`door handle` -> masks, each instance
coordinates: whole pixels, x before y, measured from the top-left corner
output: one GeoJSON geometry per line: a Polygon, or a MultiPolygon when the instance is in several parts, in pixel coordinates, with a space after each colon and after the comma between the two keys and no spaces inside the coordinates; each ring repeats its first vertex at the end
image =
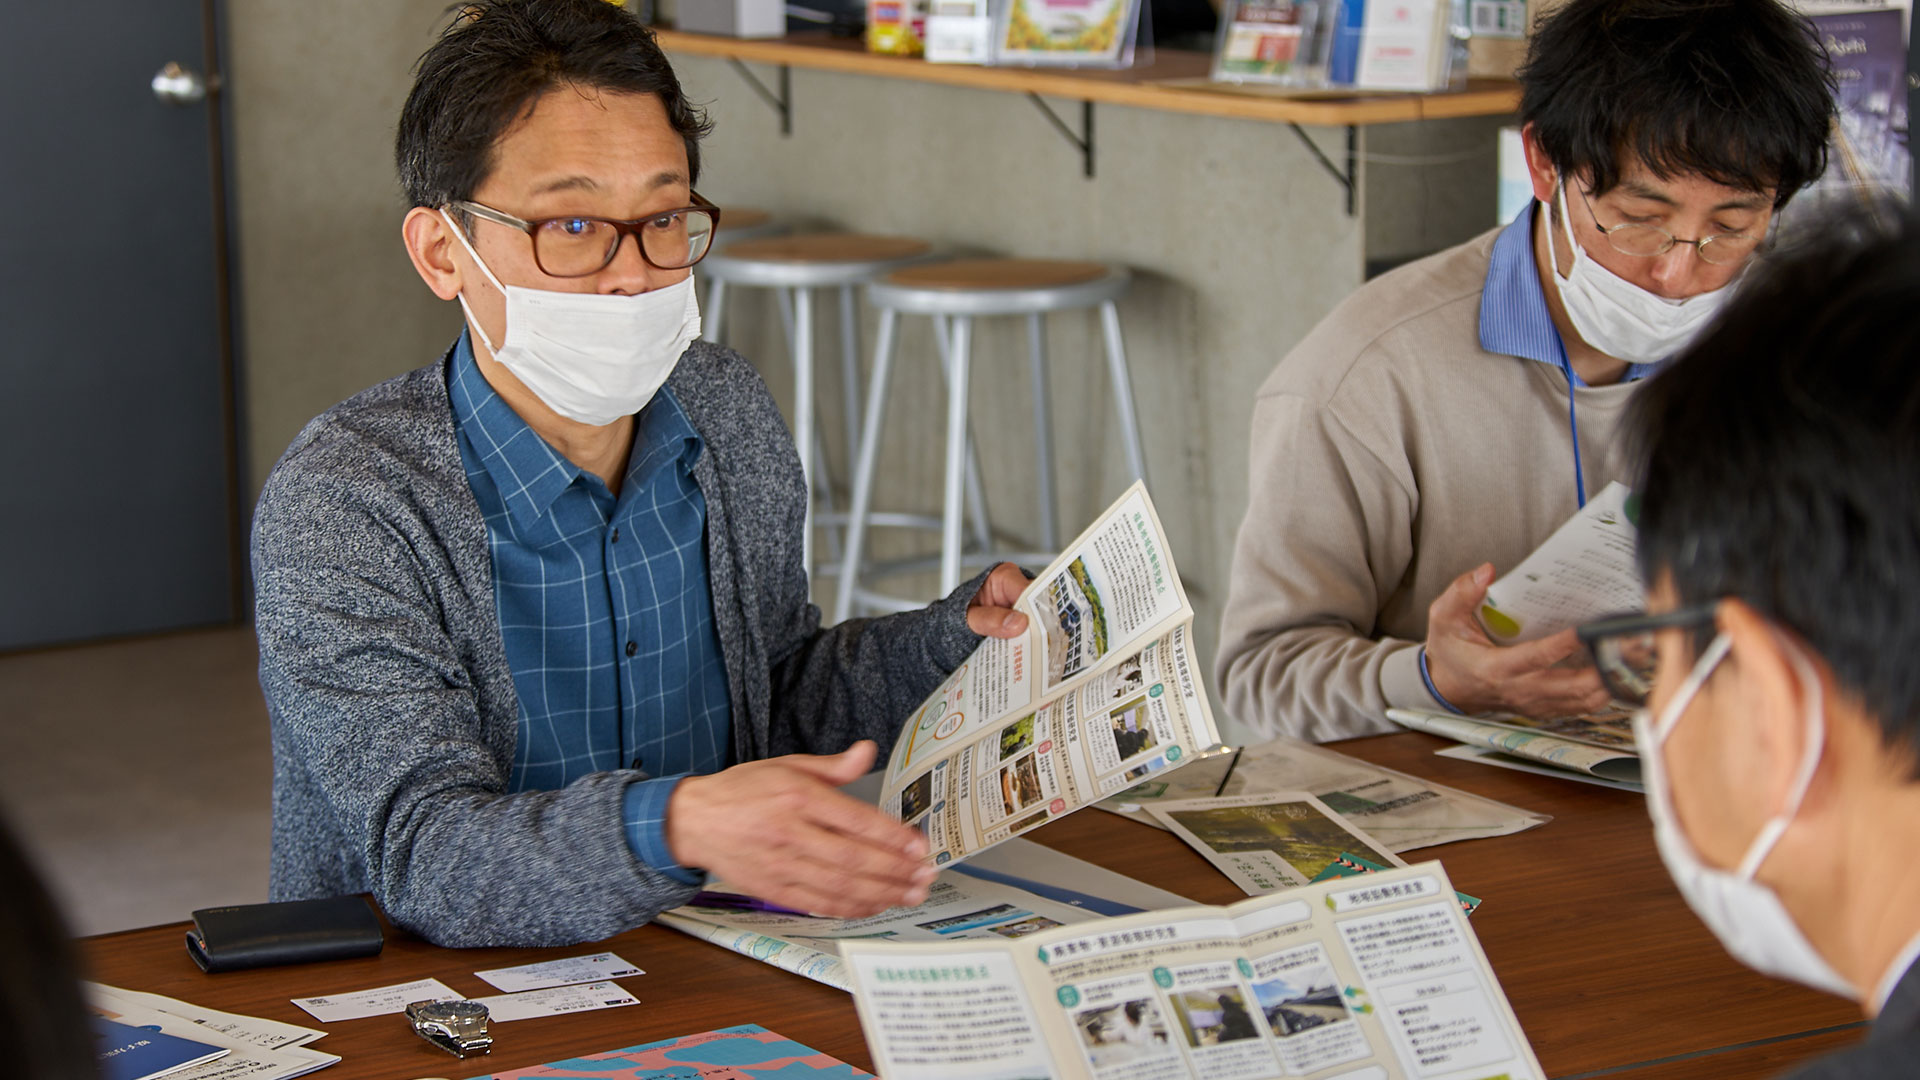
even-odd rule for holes
{"type": "Polygon", "coordinates": [[[169,60],[151,80],[152,91],[157,99],[163,103],[176,106],[187,106],[202,102],[207,96],[209,88],[208,81],[198,73],[175,62],[169,60]]]}

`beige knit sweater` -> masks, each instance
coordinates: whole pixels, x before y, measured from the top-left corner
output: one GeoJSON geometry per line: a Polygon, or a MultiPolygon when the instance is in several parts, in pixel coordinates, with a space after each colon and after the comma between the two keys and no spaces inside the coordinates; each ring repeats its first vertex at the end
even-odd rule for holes
{"type": "MultiPolygon", "coordinates": [[[[1486,352],[1479,346],[1479,314],[1495,231],[1371,281],[1341,304],[1283,359],[1260,390],[1253,412],[1249,507],[1238,536],[1216,670],[1229,714],[1258,730],[1322,741],[1397,729],[1382,713],[1390,706],[1438,708],[1416,666],[1430,604],[1455,577],[1486,561],[1505,574],[1577,509],[1567,378],[1556,364],[1486,352]]],[[[1621,474],[1618,426],[1635,384],[1579,388],[1575,393],[1586,489],[1591,495],[1621,474]]]]}

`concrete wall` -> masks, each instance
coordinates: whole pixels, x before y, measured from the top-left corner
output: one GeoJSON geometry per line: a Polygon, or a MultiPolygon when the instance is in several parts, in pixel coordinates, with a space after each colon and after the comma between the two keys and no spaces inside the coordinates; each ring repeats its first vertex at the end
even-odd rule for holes
{"type": "MultiPolygon", "coordinates": [[[[1481,183],[1473,166],[1362,165],[1362,214],[1347,217],[1344,192],[1284,126],[1101,106],[1096,113],[1096,177],[1083,178],[1080,157],[1025,96],[794,70],[792,137],[780,136],[776,115],[725,62],[681,56],[675,60],[687,89],[716,119],[700,189],[723,206],[753,206],[834,227],[918,235],[955,249],[1124,262],[1139,275],[1122,311],[1154,496],[1197,610],[1197,642],[1211,663],[1233,540],[1245,503],[1250,397],[1279,357],[1361,281],[1365,259],[1437,248],[1492,223],[1492,153],[1481,183]]],[[[433,299],[408,266],[397,232],[402,209],[389,148],[412,63],[440,25],[443,0],[343,0],[320,8],[277,0],[231,5],[230,28],[249,492],[305,421],[350,393],[431,359],[458,329],[458,307],[433,299]]],[[[1069,538],[1127,483],[1094,316],[1072,312],[1049,320],[1060,525],[1069,538]]],[[[976,332],[975,418],[995,530],[1012,543],[1038,540],[1024,328],[986,322],[976,332]]],[[[929,328],[917,318],[905,325],[879,495],[888,508],[937,510],[944,412],[929,328]]],[[[733,305],[731,342],[755,361],[791,415],[791,371],[768,299],[748,293],[733,305]]],[[[1364,153],[1432,154],[1478,135],[1475,122],[1365,130],[1364,153]]],[[[821,398],[833,472],[843,494],[849,471],[839,440],[837,338],[823,303],[821,398]]],[[[1342,129],[1309,129],[1331,158],[1344,156],[1342,129]]],[[[882,553],[932,541],[929,537],[881,538],[882,553]]],[[[1078,103],[1051,103],[1077,127],[1078,103]]]]}
{"type": "Polygon", "coordinates": [[[330,0],[324,6],[287,0],[234,0],[227,5],[228,75],[232,113],[232,180],[237,211],[237,291],[243,415],[243,497],[250,503],[272,464],[304,423],[324,408],[377,381],[427,362],[458,332],[458,307],[434,299],[411,268],[399,238],[403,205],[393,167],[392,139],[414,61],[431,41],[444,17],[445,0],[330,0]]]}

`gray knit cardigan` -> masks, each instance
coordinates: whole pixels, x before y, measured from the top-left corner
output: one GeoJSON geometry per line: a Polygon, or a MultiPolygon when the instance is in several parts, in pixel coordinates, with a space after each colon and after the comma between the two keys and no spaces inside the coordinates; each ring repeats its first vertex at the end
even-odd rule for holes
{"type": "MultiPolygon", "coordinates": [[[[371,891],[393,922],[441,945],[548,946],[607,938],[685,901],[693,890],[636,861],[624,841],[622,792],[640,771],[597,772],[560,790],[507,793],[519,706],[500,634],[486,530],[457,450],[443,359],[360,393],[309,423],[274,467],[257,508],[252,539],[261,681],[271,719],[274,766],[271,896],[279,900],[371,891]]],[[[801,564],[805,490],[794,444],[766,387],[745,360],[723,348],[698,342],[684,355],[668,383],[706,445],[693,474],[708,506],[707,541],[715,624],[727,672],[736,762],[795,752],[835,753],[859,738],[876,739],[883,759],[904,719],[980,642],[964,621],[979,578],[923,611],[821,628],[801,564]]]]}

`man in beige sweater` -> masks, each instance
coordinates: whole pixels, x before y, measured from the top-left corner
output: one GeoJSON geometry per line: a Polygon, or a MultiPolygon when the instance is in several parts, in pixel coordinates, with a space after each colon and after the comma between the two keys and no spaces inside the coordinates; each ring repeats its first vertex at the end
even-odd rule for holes
{"type": "Polygon", "coordinates": [[[1608,698],[1571,632],[1500,648],[1481,632],[1474,613],[1496,573],[1510,569],[1624,468],[1615,432],[1635,385],[1706,326],[1786,200],[1823,171],[1831,102],[1825,56],[1802,19],[1769,0],[1572,0],[1537,27],[1521,77],[1526,155],[1537,202],[1509,226],[1376,279],[1344,302],[1282,360],[1257,396],[1253,418],[1249,508],[1237,541],[1217,671],[1230,714],[1255,729],[1323,741],[1390,730],[1387,707],[1555,716],[1600,707],[1608,698]]]}

